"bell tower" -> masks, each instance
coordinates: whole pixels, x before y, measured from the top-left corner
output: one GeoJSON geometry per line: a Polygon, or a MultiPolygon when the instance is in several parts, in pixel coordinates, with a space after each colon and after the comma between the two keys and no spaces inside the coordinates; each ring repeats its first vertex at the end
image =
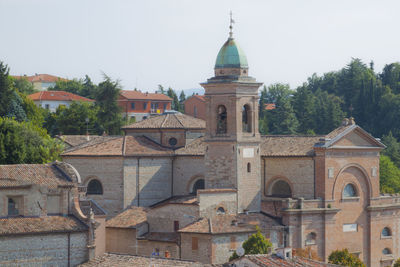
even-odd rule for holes
{"type": "Polygon", "coordinates": [[[248,211],[259,211],[261,198],[260,153],[260,136],[258,128],[258,88],[263,84],[248,75],[248,66],[246,57],[232,35],[232,22],[231,18],[230,36],[219,51],[215,66],[215,76],[201,84],[205,89],[207,119],[206,124],[205,185],[205,189],[226,188],[237,190],[237,207],[239,212],[248,211]]]}

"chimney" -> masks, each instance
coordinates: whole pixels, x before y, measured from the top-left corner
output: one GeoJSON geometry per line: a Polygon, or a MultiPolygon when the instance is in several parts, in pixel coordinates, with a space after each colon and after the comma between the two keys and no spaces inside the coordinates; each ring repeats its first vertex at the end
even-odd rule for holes
{"type": "Polygon", "coordinates": [[[348,118],[344,118],[342,122],[342,126],[347,126],[349,123],[349,119],[348,118]]]}
{"type": "Polygon", "coordinates": [[[349,120],[349,125],[355,125],[356,124],[354,118],[355,117],[350,117],[349,120]]]}

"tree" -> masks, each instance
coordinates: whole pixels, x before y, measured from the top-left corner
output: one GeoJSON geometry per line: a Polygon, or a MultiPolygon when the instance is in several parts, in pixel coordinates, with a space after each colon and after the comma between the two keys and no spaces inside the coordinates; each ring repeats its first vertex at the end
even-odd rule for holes
{"type": "Polygon", "coordinates": [[[311,90],[307,88],[308,87],[304,85],[298,88],[294,94],[293,101],[293,107],[296,114],[297,119],[299,122],[298,132],[304,134],[311,130],[315,130],[317,128],[315,119],[316,115],[316,109],[315,105],[316,99],[311,90]]]}
{"type": "Polygon", "coordinates": [[[391,131],[389,131],[388,135],[384,135],[382,138],[382,142],[387,146],[385,150],[382,151],[382,154],[387,156],[390,157],[390,158],[396,166],[400,168],[400,144],[397,140],[393,135],[391,131]]]}
{"type": "Polygon", "coordinates": [[[268,120],[269,123],[268,128],[272,134],[294,134],[297,132],[298,122],[293,109],[291,102],[292,92],[287,84],[275,84],[268,87],[268,92],[266,98],[268,101],[268,103],[275,103],[276,108],[267,112],[268,120]]]}
{"type": "Polygon", "coordinates": [[[316,251],[310,248],[312,247],[308,246],[304,249],[300,248],[297,248],[295,251],[295,255],[298,257],[320,261],[322,261],[322,260],[318,255],[316,251]]]}
{"type": "Polygon", "coordinates": [[[55,86],[48,89],[51,90],[60,91],[64,91],[79,95],[85,97],[92,99],[94,99],[96,95],[97,87],[97,86],[93,84],[89,76],[87,75],[86,74],[84,79],[62,80],[57,81],[55,86]]]}
{"type": "Polygon", "coordinates": [[[106,133],[111,135],[118,134],[122,131],[120,129],[123,124],[121,113],[121,109],[118,105],[117,102],[121,89],[118,81],[112,81],[108,76],[104,75],[104,81],[98,85],[98,89],[96,95],[96,105],[98,108],[98,120],[101,127],[106,133]]]}
{"type": "Polygon", "coordinates": [[[180,108],[180,103],[178,99],[177,95],[174,90],[170,87],[169,86],[167,93],[167,94],[171,99],[172,97],[172,109],[178,111],[182,111],[181,106],[180,108]]]}
{"type": "Polygon", "coordinates": [[[4,116],[7,114],[10,103],[14,95],[13,93],[14,89],[13,89],[11,80],[9,76],[9,69],[7,65],[0,61],[0,116],[4,116]]]}
{"type": "Polygon", "coordinates": [[[352,267],[365,267],[365,264],[358,258],[354,255],[350,253],[349,253],[348,249],[344,249],[342,250],[336,250],[331,253],[328,258],[329,262],[330,263],[335,264],[352,267]]]}
{"type": "Polygon", "coordinates": [[[23,77],[21,78],[12,78],[13,86],[16,89],[21,93],[27,95],[37,92],[32,83],[27,80],[27,79],[23,77]]]}
{"type": "Polygon", "coordinates": [[[180,112],[184,112],[184,102],[186,99],[186,97],[184,91],[182,90],[179,96],[180,112]]]}
{"type": "Polygon", "coordinates": [[[13,91],[11,97],[10,101],[8,105],[7,112],[5,115],[6,117],[13,118],[19,122],[26,121],[27,119],[26,113],[25,112],[22,106],[23,101],[16,91],[13,91]]]}
{"type": "Polygon", "coordinates": [[[380,161],[380,189],[382,193],[399,193],[400,191],[400,170],[391,160],[388,156],[382,155],[381,154],[380,161]]]}
{"type": "Polygon", "coordinates": [[[50,162],[58,159],[59,155],[62,151],[63,147],[61,143],[47,135],[46,130],[29,122],[18,122],[13,119],[0,117],[0,164],[23,164],[21,163],[29,164],[36,163],[40,164],[50,162]]]}
{"type": "Polygon", "coordinates": [[[400,267],[400,258],[398,259],[394,262],[394,263],[393,267],[400,267]]]}
{"type": "MultiPolygon", "coordinates": [[[[264,237],[257,225],[257,231],[256,233],[251,235],[247,240],[243,242],[242,246],[245,251],[244,255],[253,254],[266,254],[270,251],[268,250],[273,247],[272,243],[267,239],[264,237]]],[[[229,260],[232,260],[238,257],[238,256],[235,251],[229,260]]]]}

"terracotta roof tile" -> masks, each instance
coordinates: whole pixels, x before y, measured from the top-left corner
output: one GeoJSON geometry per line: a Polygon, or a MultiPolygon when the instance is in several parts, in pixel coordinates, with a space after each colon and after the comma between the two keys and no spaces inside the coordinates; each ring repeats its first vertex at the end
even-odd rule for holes
{"type": "Polygon", "coordinates": [[[341,126],[335,129],[325,136],[326,138],[330,138],[331,139],[335,137],[340,134],[346,130],[351,127],[355,127],[352,125],[348,125],[346,126],[341,126]]]}
{"type": "Polygon", "coordinates": [[[49,232],[61,232],[80,231],[84,231],[88,228],[84,224],[80,222],[75,218],[71,216],[46,216],[42,217],[23,217],[1,218],[0,221],[0,235],[19,234],[31,234],[49,232]]]}
{"type": "Polygon", "coordinates": [[[129,267],[133,266],[138,267],[161,266],[166,267],[194,267],[207,266],[207,265],[190,261],[170,259],[160,258],[154,258],[139,256],[126,255],[106,253],[96,258],[78,266],[84,267],[101,266],[108,267],[112,267],[116,266],[121,267],[129,267]]]}
{"type": "MultiPolygon", "coordinates": [[[[242,256],[255,264],[260,267],[329,267],[340,266],[338,265],[330,264],[313,260],[302,258],[296,257],[292,257],[292,259],[283,259],[278,256],[274,254],[273,255],[261,254],[255,255],[248,255],[242,256]]],[[[238,259],[231,262],[234,262],[240,260],[240,258],[238,259]]]]}
{"type": "Polygon", "coordinates": [[[151,117],[147,119],[132,124],[124,127],[121,129],[205,129],[205,121],[201,119],[195,118],[188,115],[183,114],[179,113],[172,114],[165,114],[151,117]]]}
{"type": "Polygon", "coordinates": [[[106,221],[106,227],[123,228],[136,228],[139,224],[143,223],[147,220],[147,216],[146,209],[142,207],[132,206],[131,206],[121,213],[110,219],[106,221]]]}
{"type": "Polygon", "coordinates": [[[150,139],[146,137],[142,136],[126,136],[125,139],[125,156],[144,155],[171,155],[173,154],[173,150],[161,146],[150,139]]]}
{"type": "Polygon", "coordinates": [[[316,143],[318,143],[321,136],[295,136],[273,135],[263,136],[261,140],[261,155],[264,156],[313,156],[314,153],[313,148],[316,143]]]}
{"type": "Polygon", "coordinates": [[[206,146],[204,142],[204,137],[202,137],[195,139],[195,140],[188,144],[184,147],[175,150],[175,154],[178,155],[204,155],[205,153],[206,146]]]}
{"type": "Polygon", "coordinates": [[[56,82],[59,80],[63,81],[67,81],[67,79],[61,78],[53,75],[45,74],[36,74],[38,75],[28,76],[12,76],[13,78],[18,79],[25,79],[29,81],[30,82],[56,82]]]}
{"type": "Polygon", "coordinates": [[[65,151],[61,156],[122,156],[123,146],[124,137],[113,137],[105,141],[103,140],[94,140],[89,143],[85,143],[81,146],[74,147],[65,151]]]}
{"type": "Polygon", "coordinates": [[[31,100],[36,101],[48,100],[55,101],[79,101],[94,102],[94,100],[74,94],[69,92],[61,91],[41,91],[36,93],[35,93],[28,96],[31,100]]]}
{"type": "Polygon", "coordinates": [[[149,207],[154,208],[170,204],[174,204],[193,205],[198,205],[197,197],[194,195],[187,195],[183,196],[177,196],[171,197],[159,202],[154,204],[149,207]]]}
{"type": "Polygon", "coordinates": [[[202,233],[217,234],[228,233],[251,232],[255,232],[256,230],[255,225],[246,223],[242,223],[236,215],[218,215],[208,219],[206,218],[202,218],[195,222],[179,230],[179,232],[188,233],[188,232],[195,233],[202,233]]]}
{"type": "Polygon", "coordinates": [[[129,90],[122,90],[121,92],[121,96],[130,100],[155,100],[172,101],[172,99],[166,95],[157,93],[143,93],[139,91],[129,90]]]}
{"type": "Polygon", "coordinates": [[[143,239],[151,241],[173,242],[178,242],[179,238],[179,234],[176,232],[149,232],[143,235],[144,236],[139,237],[139,239],[143,239]]]}
{"type": "Polygon", "coordinates": [[[14,187],[34,185],[34,184],[41,185],[45,185],[50,188],[56,188],[59,186],[72,186],[74,185],[72,181],[69,181],[65,174],[60,170],[62,169],[51,163],[49,164],[27,164],[5,165],[0,165],[0,187],[14,187]]]}
{"type": "Polygon", "coordinates": [[[105,136],[93,135],[89,135],[89,139],[88,141],[88,136],[84,135],[57,135],[56,138],[57,138],[69,145],[73,147],[76,146],[80,145],[96,140],[103,140],[105,141],[110,139],[111,138],[115,138],[115,136],[105,136]]]}

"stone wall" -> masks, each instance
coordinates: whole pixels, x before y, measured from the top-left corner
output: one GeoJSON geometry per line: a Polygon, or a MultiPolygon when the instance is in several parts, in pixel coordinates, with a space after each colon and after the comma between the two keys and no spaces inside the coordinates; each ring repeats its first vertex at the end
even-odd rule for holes
{"type": "Polygon", "coordinates": [[[201,234],[181,233],[181,259],[186,260],[191,260],[200,262],[205,263],[212,263],[212,252],[211,245],[212,239],[211,235],[207,234],[201,234]],[[197,249],[192,247],[192,238],[197,238],[197,249]]]}
{"type": "Polygon", "coordinates": [[[264,196],[268,195],[270,194],[271,186],[275,181],[280,179],[289,183],[292,191],[292,197],[296,198],[301,197],[308,199],[314,198],[314,162],[312,158],[300,157],[277,157],[275,158],[265,157],[261,159],[265,162],[265,174],[263,170],[264,192],[264,196]]]}
{"type": "Polygon", "coordinates": [[[191,194],[192,187],[196,180],[200,179],[204,179],[204,156],[179,156],[174,159],[174,187],[173,191],[175,196],[191,194]]]}
{"type": "Polygon", "coordinates": [[[123,157],[63,157],[64,161],[73,165],[79,173],[82,179],[83,184],[87,186],[87,185],[91,179],[95,179],[99,180],[103,188],[103,195],[88,195],[88,198],[95,200],[102,208],[106,210],[108,216],[113,216],[119,213],[124,208],[123,201],[123,157]]]}
{"type": "Polygon", "coordinates": [[[168,204],[170,205],[166,205],[154,208],[148,211],[147,216],[147,220],[150,226],[150,232],[174,232],[174,222],[177,221],[179,222],[179,228],[182,228],[195,221],[199,218],[199,206],[195,205],[168,204]]]}
{"type": "Polygon", "coordinates": [[[106,227],[106,251],[113,253],[120,253],[133,255],[137,255],[138,253],[136,234],[136,229],[122,228],[116,228],[106,227]]]}
{"type": "Polygon", "coordinates": [[[167,256],[165,255],[168,250],[169,254],[169,257],[172,258],[179,259],[179,248],[177,244],[173,242],[147,241],[149,240],[138,240],[139,251],[138,255],[150,257],[153,253],[158,251],[158,255],[163,258],[167,256]]]}
{"type": "Polygon", "coordinates": [[[199,190],[197,194],[198,198],[200,213],[200,217],[205,217],[209,218],[217,215],[217,210],[220,206],[224,209],[226,214],[235,214],[238,212],[236,198],[237,200],[237,194],[234,190],[228,191],[211,191],[207,190],[199,190]]]}
{"type": "MultiPolygon", "coordinates": [[[[0,266],[68,266],[68,233],[61,233],[59,234],[50,234],[15,236],[4,236],[0,237],[0,266]]],[[[70,238],[70,265],[75,266],[88,260],[87,237],[87,233],[71,233],[70,238]]]]}

